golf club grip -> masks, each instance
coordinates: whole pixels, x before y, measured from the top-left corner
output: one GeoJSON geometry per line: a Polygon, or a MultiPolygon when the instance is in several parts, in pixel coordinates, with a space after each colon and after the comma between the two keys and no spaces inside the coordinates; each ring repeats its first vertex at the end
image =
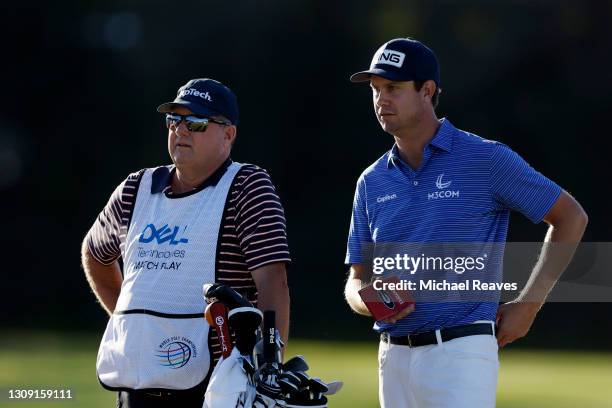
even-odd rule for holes
{"type": "Polygon", "coordinates": [[[268,363],[272,363],[277,362],[276,343],[276,321],[275,311],[269,310],[264,312],[263,340],[263,347],[264,361],[268,363]]]}
{"type": "Polygon", "coordinates": [[[222,302],[213,302],[207,306],[205,315],[209,325],[215,329],[221,348],[223,357],[226,358],[231,354],[232,348],[231,338],[228,327],[227,307],[222,302]]]}

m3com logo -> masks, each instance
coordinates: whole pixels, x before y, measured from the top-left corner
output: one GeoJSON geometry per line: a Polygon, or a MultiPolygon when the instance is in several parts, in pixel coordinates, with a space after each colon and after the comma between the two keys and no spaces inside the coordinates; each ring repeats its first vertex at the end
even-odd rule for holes
{"type": "Polygon", "coordinates": [[[436,181],[436,187],[439,189],[445,189],[451,186],[452,181],[443,182],[442,180],[444,175],[444,173],[443,173],[439,175],[436,181]]]}
{"type": "Polygon", "coordinates": [[[437,177],[435,184],[438,190],[431,192],[427,194],[427,200],[446,198],[459,198],[460,194],[460,190],[447,190],[451,185],[453,181],[443,181],[444,172],[437,177]]]}

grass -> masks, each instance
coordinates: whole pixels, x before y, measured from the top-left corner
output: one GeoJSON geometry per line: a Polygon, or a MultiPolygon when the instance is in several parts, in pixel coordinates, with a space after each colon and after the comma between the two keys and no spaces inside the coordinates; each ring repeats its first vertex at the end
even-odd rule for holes
{"type": "MultiPolygon", "coordinates": [[[[0,342],[0,406],[21,408],[84,407],[92,408],[113,407],[115,403],[115,395],[100,388],[95,375],[95,359],[98,339],[94,336],[86,335],[32,332],[12,332],[4,335],[0,342]],[[17,401],[8,399],[8,390],[12,388],[72,389],[74,398],[70,400],[46,401],[17,401]]],[[[562,408],[566,407],[595,408],[612,407],[612,353],[589,353],[538,351],[518,351],[510,349],[501,352],[501,367],[498,389],[498,408],[562,408]]],[[[292,340],[286,353],[288,357],[297,354],[304,354],[311,367],[311,374],[326,380],[340,379],[346,383],[339,395],[331,397],[330,407],[378,407],[377,390],[376,344],[346,343],[327,341],[316,341],[292,340]]]]}

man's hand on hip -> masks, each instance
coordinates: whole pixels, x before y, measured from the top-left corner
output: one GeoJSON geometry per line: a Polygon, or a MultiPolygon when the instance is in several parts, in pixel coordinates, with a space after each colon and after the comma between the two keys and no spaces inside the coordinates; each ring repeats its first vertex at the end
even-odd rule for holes
{"type": "Polygon", "coordinates": [[[539,304],[531,302],[521,302],[513,301],[499,306],[496,319],[498,327],[496,335],[499,347],[503,347],[519,338],[524,337],[527,333],[532,325],[540,306],[539,304]]]}

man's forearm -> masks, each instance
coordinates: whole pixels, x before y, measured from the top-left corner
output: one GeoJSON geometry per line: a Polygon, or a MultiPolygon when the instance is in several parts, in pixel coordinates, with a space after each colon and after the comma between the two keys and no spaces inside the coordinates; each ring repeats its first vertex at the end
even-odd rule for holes
{"type": "Polygon", "coordinates": [[[269,291],[265,290],[259,292],[258,304],[258,308],[263,311],[270,310],[274,310],[276,314],[276,324],[283,342],[287,343],[289,334],[290,297],[287,286],[285,290],[281,290],[270,296],[268,295],[269,291]]]}
{"type": "Polygon", "coordinates": [[[258,291],[258,308],[263,311],[272,310],[276,311],[276,325],[283,342],[287,343],[289,334],[290,308],[290,298],[288,285],[286,276],[285,265],[281,263],[275,264],[267,265],[252,272],[258,291]]]}
{"type": "Polygon", "coordinates": [[[540,255],[527,283],[518,298],[518,301],[535,303],[537,307],[541,306],[557,281],[569,264],[582,237],[586,224],[586,219],[580,216],[557,225],[551,225],[548,229],[540,255]]]}
{"type": "Polygon", "coordinates": [[[116,261],[109,265],[102,264],[93,258],[88,249],[86,243],[83,243],[82,250],[82,265],[88,282],[99,302],[109,315],[113,313],[120,293],[122,280],[121,273],[119,265],[116,261]]]}
{"type": "Polygon", "coordinates": [[[356,313],[367,316],[371,316],[370,312],[367,308],[365,304],[359,295],[358,291],[363,287],[367,286],[367,283],[359,279],[350,277],[348,278],[345,288],[345,297],[347,302],[353,311],[356,313]]]}

